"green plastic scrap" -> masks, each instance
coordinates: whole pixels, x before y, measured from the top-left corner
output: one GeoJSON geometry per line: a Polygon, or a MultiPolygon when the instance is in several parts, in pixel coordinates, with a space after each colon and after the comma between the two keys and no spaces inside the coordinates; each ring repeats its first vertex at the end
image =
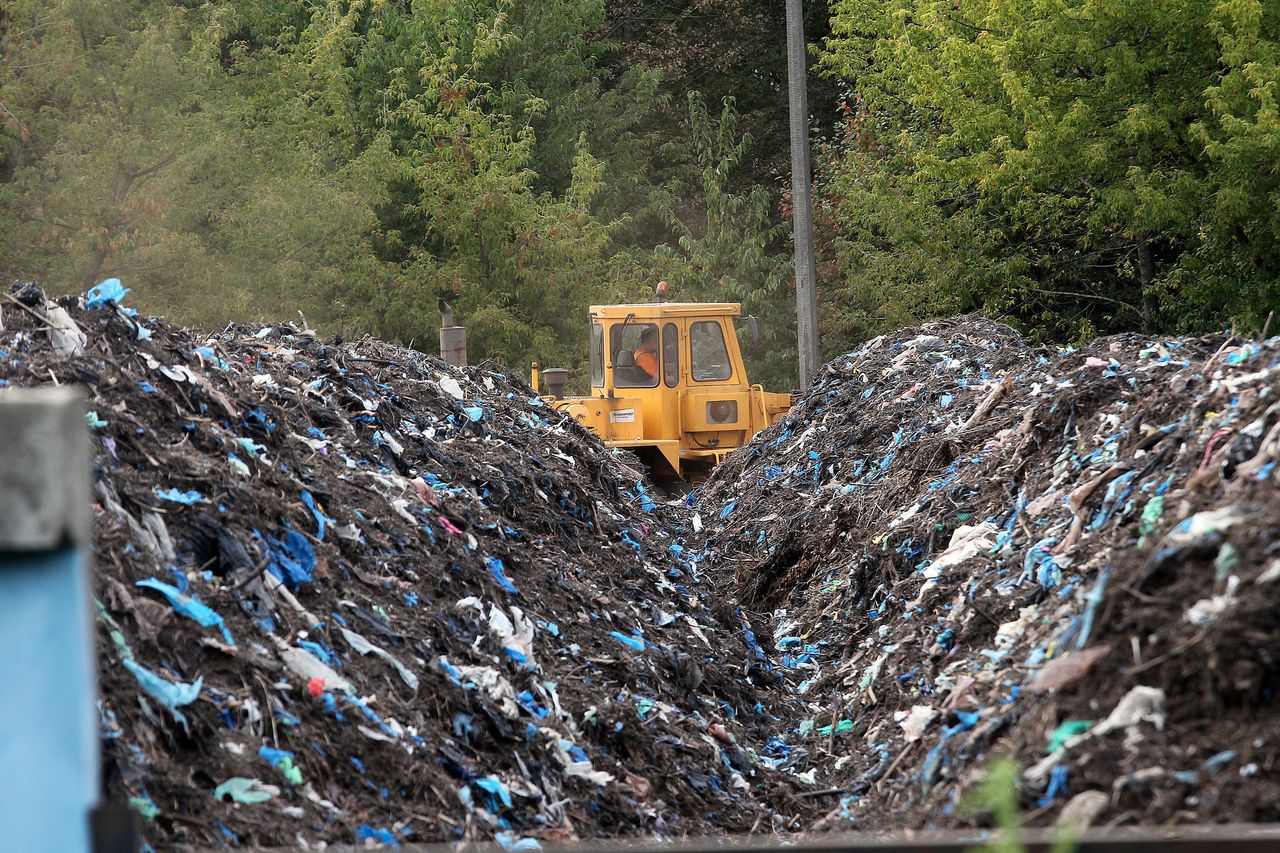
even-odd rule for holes
{"type": "Polygon", "coordinates": [[[834,727],[829,725],[816,729],[820,735],[829,736],[834,732],[838,734],[852,730],[855,727],[853,721],[849,719],[841,719],[834,727]]]}
{"type": "Polygon", "coordinates": [[[1051,753],[1055,752],[1062,748],[1066,741],[1089,730],[1096,722],[1091,720],[1067,720],[1051,733],[1046,752],[1051,753]]]}
{"type": "Polygon", "coordinates": [[[271,800],[280,790],[274,786],[268,785],[259,780],[242,777],[232,777],[216,787],[213,793],[215,798],[220,801],[228,797],[235,802],[247,805],[259,804],[271,800]]]}
{"type": "Polygon", "coordinates": [[[133,660],[133,653],[119,625],[107,611],[100,601],[94,598],[94,606],[97,617],[103,620],[109,626],[109,634],[121,658],[125,660],[133,660]]]}
{"type": "Polygon", "coordinates": [[[1239,566],[1240,558],[1238,551],[1231,543],[1223,543],[1214,561],[1216,581],[1220,583],[1226,580],[1235,570],[1239,566]]]}
{"type": "Polygon", "coordinates": [[[1161,494],[1154,497],[1146,504],[1139,522],[1139,548],[1145,547],[1147,538],[1156,528],[1165,511],[1165,496],[1161,494]]]}
{"type": "Polygon", "coordinates": [[[300,785],[304,782],[300,769],[295,766],[290,758],[284,758],[277,766],[277,768],[286,780],[295,785],[300,785]]]}
{"type": "Polygon", "coordinates": [[[267,448],[263,445],[256,443],[251,438],[242,438],[235,439],[235,443],[240,447],[252,458],[257,459],[260,453],[264,452],[267,448]]]}
{"type": "Polygon", "coordinates": [[[259,749],[259,755],[274,767],[286,781],[296,786],[303,783],[302,771],[294,764],[293,754],[283,750],[273,749],[265,746],[259,749]]]}
{"type": "Polygon", "coordinates": [[[148,795],[129,797],[129,807],[136,813],[148,821],[154,820],[160,813],[158,808],[148,795]]]}
{"type": "Polygon", "coordinates": [[[91,429],[96,429],[108,426],[108,421],[101,419],[96,411],[87,411],[85,416],[87,424],[91,429]]]}

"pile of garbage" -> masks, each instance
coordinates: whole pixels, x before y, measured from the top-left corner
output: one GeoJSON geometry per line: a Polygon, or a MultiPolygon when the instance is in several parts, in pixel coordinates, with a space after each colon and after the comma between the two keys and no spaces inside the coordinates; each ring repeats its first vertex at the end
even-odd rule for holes
{"type": "Polygon", "coordinates": [[[962,808],[998,756],[1021,766],[1021,805],[1030,823],[1106,824],[1277,820],[1275,704],[1280,682],[1280,510],[1273,479],[1280,452],[1280,339],[1107,337],[1079,349],[1035,349],[1004,325],[968,316],[878,338],[829,363],[790,414],[731,457],[686,502],[663,503],[635,467],[499,369],[461,368],[376,340],[324,340],[301,324],[229,328],[204,336],[128,309],[121,283],[109,279],[82,297],[51,300],[30,284],[0,298],[0,386],[83,385],[95,459],[96,583],[104,773],[111,796],[131,803],[155,847],[292,847],[492,839],[512,850],[585,837],[954,825],[983,819],[962,808]]]}
{"type": "Polygon", "coordinates": [[[692,502],[702,539],[690,551],[708,574],[736,582],[744,605],[767,615],[757,633],[800,706],[776,738],[775,755],[789,755],[791,771],[815,773],[827,814],[810,828],[949,826],[982,819],[964,808],[996,757],[1011,757],[1019,765],[1022,814],[1033,824],[1107,825],[1280,820],[1275,716],[1280,677],[1280,513],[1275,474],[1280,448],[1280,339],[1110,337],[1063,351],[1030,347],[1009,328],[980,318],[963,317],[878,338],[829,363],[790,414],[725,462],[692,502]]]}
{"type": "Polygon", "coordinates": [[[800,783],[750,747],[770,717],[743,673],[757,657],[750,623],[734,606],[705,594],[697,569],[669,530],[670,509],[647,492],[641,475],[517,379],[489,368],[456,369],[418,352],[373,341],[322,340],[302,325],[238,327],[203,336],[131,310],[119,281],[108,280],[82,297],[50,300],[34,285],[18,285],[0,301],[0,386],[84,385],[95,460],[96,580],[102,731],[107,789],[142,815],[144,835],[153,846],[318,848],[337,842],[395,847],[406,842],[491,838],[518,850],[583,836],[672,835],[794,826],[810,805],[792,798],[800,783]]]}

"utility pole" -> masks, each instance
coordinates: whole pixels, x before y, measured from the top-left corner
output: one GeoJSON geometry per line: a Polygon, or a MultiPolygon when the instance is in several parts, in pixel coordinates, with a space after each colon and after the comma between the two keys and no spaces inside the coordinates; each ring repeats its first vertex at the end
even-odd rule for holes
{"type": "Polygon", "coordinates": [[[818,322],[811,189],[809,123],[806,81],[807,58],[803,24],[802,0],[786,0],[788,79],[790,114],[790,140],[792,167],[792,205],[797,311],[797,335],[800,387],[805,390],[819,369],[818,322]]]}

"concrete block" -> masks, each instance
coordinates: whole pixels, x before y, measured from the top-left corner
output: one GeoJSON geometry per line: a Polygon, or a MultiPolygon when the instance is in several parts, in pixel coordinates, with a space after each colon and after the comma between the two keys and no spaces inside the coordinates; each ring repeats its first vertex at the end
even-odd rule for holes
{"type": "Polygon", "coordinates": [[[29,389],[15,388],[0,391],[0,551],[44,551],[75,544],[88,545],[91,537],[90,495],[91,467],[88,436],[85,418],[86,406],[84,394],[77,388],[64,386],[29,389]]]}

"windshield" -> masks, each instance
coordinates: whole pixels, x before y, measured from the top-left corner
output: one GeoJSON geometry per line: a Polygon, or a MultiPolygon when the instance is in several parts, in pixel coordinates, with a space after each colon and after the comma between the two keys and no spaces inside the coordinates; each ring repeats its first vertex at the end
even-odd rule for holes
{"type": "Polygon", "coordinates": [[[725,381],[731,377],[732,371],[721,326],[718,322],[701,321],[692,324],[690,331],[690,343],[692,366],[692,378],[696,381],[725,381]]]}
{"type": "Polygon", "coordinates": [[[590,331],[590,356],[591,386],[600,387],[604,386],[603,333],[603,326],[598,323],[592,323],[590,331]]]}
{"type": "Polygon", "coordinates": [[[610,351],[613,355],[614,385],[618,387],[655,387],[658,383],[660,362],[657,325],[649,323],[632,323],[613,325],[610,331],[610,351]]]}

